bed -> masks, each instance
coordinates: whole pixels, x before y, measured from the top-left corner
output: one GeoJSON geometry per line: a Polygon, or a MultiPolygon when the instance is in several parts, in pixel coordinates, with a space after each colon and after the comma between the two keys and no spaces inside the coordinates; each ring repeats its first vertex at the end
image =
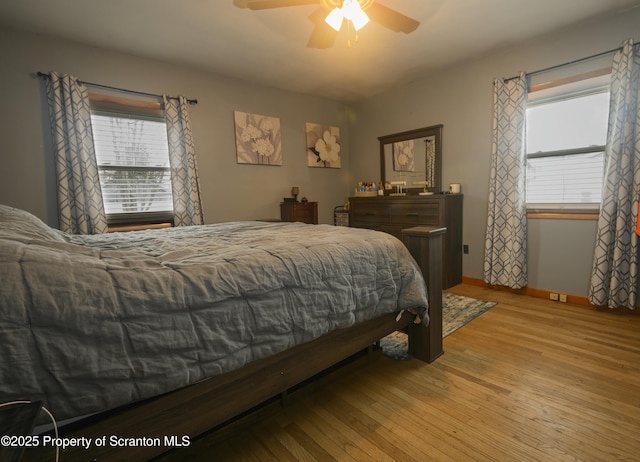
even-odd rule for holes
{"type": "MultiPolygon", "coordinates": [[[[0,402],[15,400],[42,400],[58,421],[108,411],[105,419],[84,427],[78,434],[92,438],[115,433],[124,437],[161,438],[160,447],[139,444],[129,447],[75,448],[78,458],[106,456],[111,460],[145,460],[203,432],[349,356],[391,332],[409,326],[415,331],[411,347],[415,356],[430,361],[432,354],[425,350],[429,320],[427,289],[420,269],[401,241],[384,233],[362,229],[295,223],[244,222],[87,236],[68,235],[51,228],[28,212],[0,205],[0,358],[0,402]]],[[[66,460],[73,458],[73,448],[65,451],[66,460]]]]}

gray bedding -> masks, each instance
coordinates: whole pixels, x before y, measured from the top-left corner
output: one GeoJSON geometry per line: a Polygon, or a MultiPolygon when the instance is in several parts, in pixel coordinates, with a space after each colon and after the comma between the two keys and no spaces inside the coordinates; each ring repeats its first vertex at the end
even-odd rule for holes
{"type": "Polygon", "coordinates": [[[212,225],[87,236],[68,235],[50,228],[27,212],[0,205],[0,403],[16,399],[43,399],[56,418],[63,419],[107,409],[167,392],[242,366],[334,330],[390,312],[417,308],[426,322],[427,292],[419,269],[401,242],[389,235],[369,230],[297,223],[236,222],[212,225]]]}

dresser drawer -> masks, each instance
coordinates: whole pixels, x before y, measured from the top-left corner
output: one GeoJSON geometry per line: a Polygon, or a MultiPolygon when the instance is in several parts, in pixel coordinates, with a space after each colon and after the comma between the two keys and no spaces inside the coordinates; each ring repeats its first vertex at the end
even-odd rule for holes
{"type": "Polygon", "coordinates": [[[440,201],[435,201],[431,203],[417,204],[390,204],[390,223],[395,224],[418,224],[428,226],[440,226],[440,201]]]}
{"type": "Polygon", "coordinates": [[[389,223],[389,207],[374,205],[376,204],[363,204],[351,209],[350,216],[351,223],[389,223]]]}

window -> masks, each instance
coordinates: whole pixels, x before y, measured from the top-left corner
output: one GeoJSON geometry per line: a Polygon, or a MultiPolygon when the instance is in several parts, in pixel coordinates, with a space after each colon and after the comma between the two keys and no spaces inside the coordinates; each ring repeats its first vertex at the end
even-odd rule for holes
{"type": "Polygon", "coordinates": [[[599,208],[604,170],[604,149],[606,142],[609,102],[608,76],[575,82],[546,90],[529,93],[529,101],[526,116],[527,179],[526,183],[528,208],[565,209],[599,208]]]}
{"type": "Polygon", "coordinates": [[[123,107],[104,109],[105,104],[96,104],[92,103],[92,112],[91,117],[98,168],[106,215],[108,223],[148,223],[173,220],[173,207],[166,124],[161,111],[137,111],[123,107]]]}

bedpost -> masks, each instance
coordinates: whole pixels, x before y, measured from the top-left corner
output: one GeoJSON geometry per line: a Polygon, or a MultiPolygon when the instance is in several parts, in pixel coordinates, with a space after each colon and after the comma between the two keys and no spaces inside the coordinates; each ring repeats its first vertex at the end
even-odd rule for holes
{"type": "Polygon", "coordinates": [[[421,324],[410,324],[409,329],[409,354],[423,361],[432,362],[444,353],[442,337],[442,261],[443,237],[447,228],[420,226],[402,230],[403,242],[420,267],[427,286],[429,306],[429,313],[430,321],[428,326],[421,324]]]}

